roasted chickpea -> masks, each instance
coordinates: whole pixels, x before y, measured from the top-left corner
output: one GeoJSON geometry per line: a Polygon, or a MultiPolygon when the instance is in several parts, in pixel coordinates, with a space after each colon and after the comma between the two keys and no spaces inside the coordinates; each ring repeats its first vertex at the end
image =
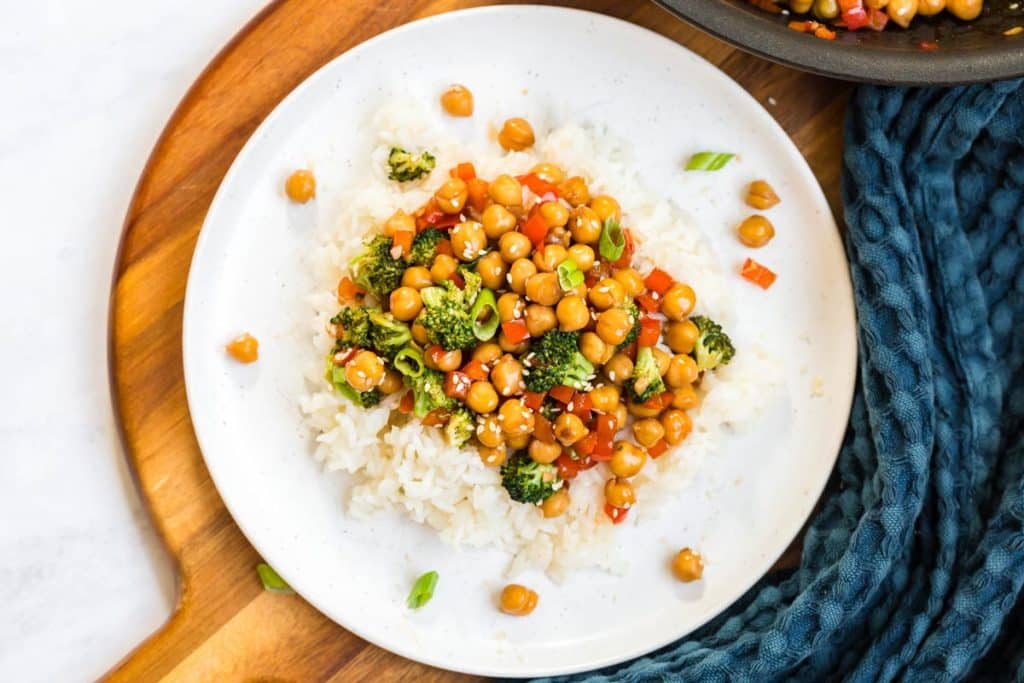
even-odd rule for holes
{"type": "Polygon", "coordinates": [[[507,449],[505,443],[500,443],[495,447],[489,447],[483,446],[478,449],[479,457],[484,464],[490,467],[496,467],[503,464],[507,456],[507,449]]]}
{"type": "Polygon", "coordinates": [[[497,306],[499,317],[501,322],[507,322],[522,318],[525,312],[525,304],[519,294],[511,292],[500,295],[497,301],[497,306]]]}
{"type": "Polygon", "coordinates": [[[481,220],[486,236],[492,240],[498,240],[502,235],[515,229],[517,225],[517,217],[502,205],[498,203],[492,203],[485,208],[481,216],[481,220]]]}
{"type": "Polygon", "coordinates": [[[673,393],[673,399],[671,407],[683,410],[689,410],[698,406],[700,402],[700,397],[695,388],[691,384],[677,388],[673,393]]]}
{"type": "Polygon", "coordinates": [[[345,380],[355,391],[362,392],[371,390],[380,383],[384,375],[384,367],[383,360],[374,353],[370,351],[363,350],[358,352],[345,366],[345,380]]]}
{"type": "Polygon", "coordinates": [[[423,266],[411,266],[404,271],[401,282],[402,286],[409,287],[416,290],[420,290],[426,287],[432,286],[434,283],[429,269],[423,266]]]}
{"type": "Polygon", "coordinates": [[[602,230],[602,222],[598,215],[591,207],[581,206],[572,210],[568,224],[572,237],[576,242],[584,244],[597,244],[602,230]]]}
{"type": "Polygon", "coordinates": [[[398,232],[416,232],[416,222],[414,217],[402,210],[398,210],[390,217],[385,221],[383,229],[384,233],[389,236],[393,236],[398,232]]]}
{"type": "Polygon", "coordinates": [[[510,264],[515,262],[516,260],[528,257],[532,250],[532,243],[526,235],[518,232],[509,232],[502,235],[499,239],[499,247],[502,257],[510,264]]]}
{"type": "Polygon", "coordinates": [[[946,9],[960,20],[969,21],[976,19],[979,15],[983,6],[983,0],[947,0],[946,9]]]}
{"type": "MultiPolygon", "coordinates": [[[[908,27],[911,21],[917,13],[918,7],[918,0],[890,0],[886,8],[886,12],[891,20],[895,23],[904,28],[908,27]]],[[[948,8],[952,11],[953,6],[958,5],[957,0],[948,3],[948,8]]],[[[820,2],[829,2],[835,0],[815,0],[816,4],[820,2]]],[[[982,0],[977,0],[979,11],[982,4],[982,0]]]]}
{"type": "MultiPolygon", "coordinates": [[[[652,446],[664,437],[664,428],[657,418],[645,418],[634,421],[632,428],[633,434],[639,444],[645,447],[652,446]]],[[[630,475],[623,475],[616,472],[617,476],[632,476],[630,475]]]]}
{"type": "Polygon", "coordinates": [[[398,372],[392,369],[386,369],[383,378],[377,388],[384,394],[388,395],[392,394],[402,389],[404,385],[402,375],[398,372]]]}
{"type": "Polygon", "coordinates": [[[620,403],[620,392],[617,386],[613,385],[601,385],[588,392],[593,409],[606,414],[613,414],[620,403]]]}
{"type": "Polygon", "coordinates": [[[836,0],[814,0],[812,7],[812,12],[816,18],[823,20],[828,20],[835,19],[839,14],[839,7],[836,0]]]}
{"type": "Polygon", "coordinates": [[[567,248],[571,240],[571,235],[567,228],[563,226],[557,226],[549,229],[544,241],[545,244],[557,244],[567,248]]]}
{"type": "Polygon", "coordinates": [[[410,327],[410,331],[414,340],[415,341],[422,346],[429,344],[429,334],[425,327],[417,320],[412,323],[410,327]]]}
{"type": "Polygon", "coordinates": [[[626,404],[620,401],[615,411],[616,423],[616,429],[618,430],[624,428],[628,420],[629,414],[626,404]]]}
{"type": "Polygon", "coordinates": [[[612,357],[605,365],[603,369],[605,374],[612,383],[621,386],[625,380],[629,379],[632,375],[634,363],[625,353],[616,353],[612,357]]]}
{"type": "Polygon", "coordinates": [[[670,445],[676,445],[682,442],[688,436],[692,429],[692,421],[688,414],[682,410],[673,408],[663,412],[660,418],[661,425],[664,431],[664,439],[670,445]]]}
{"type": "Polygon", "coordinates": [[[460,178],[448,178],[436,191],[434,196],[438,207],[441,211],[447,214],[456,214],[462,211],[468,197],[468,189],[466,183],[460,178]]]}
{"type": "Polygon", "coordinates": [[[660,376],[665,376],[670,367],[672,356],[661,349],[656,347],[652,348],[653,357],[658,367],[660,376]]]}
{"type": "Polygon", "coordinates": [[[562,515],[567,509],[570,502],[569,491],[564,487],[548,497],[541,505],[542,514],[546,518],[553,518],[562,515]]]}
{"type": "Polygon", "coordinates": [[[742,221],[737,228],[737,234],[740,241],[746,246],[753,248],[759,248],[764,246],[774,237],[775,233],[772,223],[766,218],[760,215],[753,215],[742,221]]]}
{"type": "Polygon", "coordinates": [[[544,305],[553,306],[558,303],[562,295],[557,275],[554,273],[538,273],[531,276],[527,279],[525,291],[527,298],[534,302],[544,305]]]}
{"type": "Polygon", "coordinates": [[[523,368],[520,362],[513,356],[506,354],[496,362],[490,373],[490,379],[494,387],[501,396],[508,397],[520,394],[526,391],[523,376],[523,368]]]}
{"type": "Polygon", "coordinates": [[[457,271],[458,263],[455,258],[446,254],[437,254],[430,269],[431,276],[434,283],[440,284],[449,279],[457,271]]]}
{"type": "Polygon", "coordinates": [[[526,289],[526,281],[533,275],[537,273],[537,266],[529,259],[525,258],[521,258],[513,262],[509,271],[508,282],[509,288],[513,291],[519,293],[525,293],[526,289]]]}
{"type": "Polygon", "coordinates": [[[932,16],[937,14],[946,9],[946,0],[919,0],[918,7],[918,14],[924,16],[932,16]]]}
{"type": "Polygon", "coordinates": [[[528,445],[532,437],[530,433],[520,433],[522,434],[506,435],[506,443],[509,448],[515,450],[522,450],[528,447],[528,445]]]}
{"type": "Polygon", "coordinates": [[[453,251],[456,257],[464,261],[472,261],[480,257],[487,245],[487,237],[481,224],[475,221],[465,221],[454,226],[449,233],[453,251]]]}
{"type": "Polygon", "coordinates": [[[533,166],[530,172],[542,180],[555,185],[559,185],[565,181],[565,171],[560,167],[552,163],[542,162],[533,166]]]}
{"type": "MultiPolygon", "coordinates": [[[[616,477],[626,478],[634,476],[642,470],[647,460],[647,454],[646,450],[627,441],[621,440],[615,442],[611,459],[608,464],[611,471],[616,477]]],[[[634,434],[636,431],[636,424],[634,424],[634,434]]]]}
{"type": "Polygon", "coordinates": [[[627,480],[623,478],[612,478],[607,481],[604,490],[605,498],[608,503],[614,507],[625,508],[631,507],[636,501],[635,491],[633,485],[627,480]]]}
{"type": "Polygon", "coordinates": [[[492,414],[484,417],[478,422],[476,430],[476,437],[485,447],[496,448],[504,444],[505,436],[501,427],[501,423],[498,419],[497,415],[492,414]]]}
{"type": "Polygon", "coordinates": [[[612,274],[612,278],[622,286],[627,296],[631,298],[635,297],[644,292],[646,288],[642,277],[635,269],[631,268],[616,269],[612,274]]]}
{"type": "Polygon", "coordinates": [[[669,320],[676,321],[682,321],[693,309],[696,302],[696,296],[692,288],[687,284],[675,283],[666,291],[662,301],[661,311],[669,320]]]}
{"type": "Polygon", "coordinates": [[[697,381],[699,373],[695,360],[688,355],[682,354],[677,354],[671,358],[668,371],[665,375],[665,382],[669,387],[676,388],[690,385],[697,381]]]}
{"type": "Polygon", "coordinates": [[[495,410],[498,405],[498,395],[493,385],[487,381],[477,381],[472,384],[466,397],[466,404],[470,409],[479,414],[489,413],[495,410]]]}
{"type": "Polygon", "coordinates": [[[600,313],[597,318],[596,334],[607,344],[617,345],[622,343],[632,328],[634,323],[633,316],[626,310],[619,308],[611,308],[600,313]]]}
{"type": "Polygon", "coordinates": [[[504,352],[519,356],[526,352],[530,344],[530,338],[515,343],[509,338],[503,330],[498,335],[497,339],[499,345],[504,352]]]}
{"type": "Polygon", "coordinates": [[[586,205],[590,199],[589,189],[585,180],[579,176],[572,176],[559,186],[559,195],[568,202],[571,206],[576,207],[586,205]]]}
{"type": "Polygon", "coordinates": [[[567,249],[568,257],[572,259],[580,270],[585,272],[591,269],[595,261],[595,252],[590,246],[583,244],[574,244],[567,249]]]}
{"type": "Polygon", "coordinates": [[[625,302],[625,291],[621,283],[611,278],[604,278],[598,282],[589,290],[588,295],[591,304],[598,310],[602,311],[620,306],[625,302]]]}
{"type": "MultiPolygon", "coordinates": [[[[809,12],[813,3],[813,0],[789,0],[789,7],[791,12],[795,13],[804,14],[809,12]]],[[[870,2],[874,0],[866,0],[870,2]]]]}
{"type": "Polygon", "coordinates": [[[558,324],[558,319],[555,312],[551,307],[538,304],[529,304],[526,308],[525,318],[528,331],[531,337],[536,338],[555,328],[558,324]]]}
{"type": "Polygon", "coordinates": [[[588,361],[597,366],[603,363],[608,347],[605,343],[596,333],[587,331],[583,333],[580,338],[580,349],[581,353],[588,361]]]}
{"type": "Polygon", "coordinates": [[[484,364],[490,364],[497,360],[502,356],[502,352],[499,346],[494,342],[484,342],[475,348],[472,354],[472,359],[480,362],[484,364]]]}
{"type": "Polygon", "coordinates": [[[469,89],[464,86],[455,83],[442,93],[440,100],[441,105],[444,111],[452,116],[461,117],[466,117],[471,116],[474,110],[474,101],[472,93],[469,89]]]}
{"type": "Polygon", "coordinates": [[[585,300],[581,297],[574,295],[570,295],[562,298],[557,305],[556,314],[561,331],[571,332],[581,330],[587,326],[590,322],[590,312],[585,300]]]}
{"type": "Polygon", "coordinates": [[[448,351],[443,351],[443,353],[433,354],[427,354],[428,357],[432,357],[436,369],[445,372],[453,371],[460,368],[462,364],[462,351],[458,349],[448,351]]]}
{"type": "Polygon", "coordinates": [[[700,579],[704,568],[702,557],[689,548],[683,548],[674,557],[672,563],[672,572],[679,581],[687,583],[700,579]]]}
{"type": "Polygon", "coordinates": [[[627,404],[627,409],[628,413],[636,418],[648,418],[657,417],[661,411],[661,407],[659,403],[656,408],[645,404],[640,404],[629,401],[627,404]]]}
{"type": "Polygon", "coordinates": [[[699,336],[699,331],[695,324],[689,320],[685,320],[680,322],[670,322],[667,326],[664,336],[666,343],[672,351],[678,354],[689,354],[693,349],[699,336]]]}
{"type": "Polygon", "coordinates": [[[587,435],[589,431],[583,422],[581,418],[574,414],[566,412],[558,416],[554,423],[553,430],[556,438],[565,446],[569,446],[575,443],[587,435]]]}
{"type": "Polygon", "coordinates": [[[535,426],[535,418],[533,412],[527,408],[521,399],[507,399],[501,406],[499,410],[499,421],[506,435],[523,434],[531,435],[535,426]]]}
{"type": "Polygon", "coordinates": [[[481,277],[483,285],[488,288],[494,290],[504,288],[507,284],[506,276],[508,271],[508,265],[497,251],[491,251],[482,256],[478,262],[476,268],[477,272],[481,277]]]}
{"type": "Polygon", "coordinates": [[[258,358],[258,340],[250,334],[246,333],[237,337],[227,344],[226,349],[227,353],[238,362],[245,364],[255,362],[258,358]]]}
{"type": "Polygon", "coordinates": [[[502,612],[515,616],[524,616],[530,614],[535,608],[538,601],[538,597],[535,591],[518,584],[509,584],[502,590],[499,604],[502,612]]]}
{"type": "Polygon", "coordinates": [[[763,180],[755,180],[749,185],[745,203],[752,207],[761,210],[766,210],[778,204],[780,200],[771,185],[763,180]]]}
{"type": "Polygon", "coordinates": [[[520,151],[530,147],[534,144],[535,140],[534,132],[529,122],[520,117],[515,117],[506,120],[498,135],[498,142],[505,150],[512,151],[520,151]]]}
{"type": "Polygon", "coordinates": [[[563,227],[567,224],[569,217],[569,210],[563,205],[556,201],[551,201],[540,204],[539,213],[549,228],[563,227]]]}
{"type": "Polygon", "coordinates": [[[560,244],[547,244],[534,253],[533,260],[539,271],[546,272],[554,272],[557,268],[567,257],[567,251],[565,247],[560,244]]]}
{"type": "Polygon", "coordinates": [[[390,313],[398,320],[405,322],[412,320],[418,315],[422,308],[422,301],[418,291],[412,287],[400,286],[391,292],[389,299],[390,313]]]}
{"type": "Polygon", "coordinates": [[[488,190],[490,198],[495,202],[506,207],[519,207],[522,203],[522,187],[519,181],[511,175],[505,174],[501,174],[490,184],[488,190]]]}
{"type": "Polygon", "coordinates": [[[621,208],[619,204],[615,199],[608,195],[599,195],[592,198],[589,203],[589,206],[597,215],[602,224],[608,219],[611,218],[617,222],[621,221],[621,208]]]}
{"type": "Polygon", "coordinates": [[[308,170],[295,170],[287,179],[285,185],[285,191],[289,199],[298,203],[305,203],[314,198],[316,189],[316,181],[312,172],[308,170]]]}
{"type": "Polygon", "coordinates": [[[528,447],[528,454],[533,461],[544,464],[549,464],[555,461],[562,453],[562,449],[560,445],[556,443],[546,443],[538,439],[534,438],[530,443],[528,447]]]}

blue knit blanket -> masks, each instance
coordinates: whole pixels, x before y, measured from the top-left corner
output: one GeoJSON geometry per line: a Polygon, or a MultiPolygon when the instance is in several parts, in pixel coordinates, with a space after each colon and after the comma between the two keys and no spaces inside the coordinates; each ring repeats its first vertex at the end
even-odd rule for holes
{"type": "Polygon", "coordinates": [[[857,304],[860,352],[859,379],[848,431],[835,472],[839,484],[807,530],[800,567],[791,572],[769,576],[720,617],[690,637],[649,656],[593,674],[563,680],[612,681],[672,680],[699,681],[845,680],[870,681],[1024,680],[1024,211],[1024,84],[1017,81],[950,89],[858,88],[847,114],[842,185],[847,231],[846,243],[857,304]]]}

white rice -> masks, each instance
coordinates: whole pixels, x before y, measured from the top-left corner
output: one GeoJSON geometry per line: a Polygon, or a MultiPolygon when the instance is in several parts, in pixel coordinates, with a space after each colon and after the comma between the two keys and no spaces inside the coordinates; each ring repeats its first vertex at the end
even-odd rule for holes
{"type": "MultiPolygon", "coordinates": [[[[447,445],[440,430],[400,416],[389,423],[398,395],[367,411],[336,394],[322,376],[322,359],[334,344],[326,326],[338,308],[334,290],[365,235],[400,208],[410,213],[424,203],[457,162],[472,159],[481,177],[524,173],[538,161],[550,161],[587,180],[592,192],[613,194],[622,205],[625,222],[641,240],[636,255],[642,273],[655,264],[690,284],[698,294],[698,309],[732,330],[736,320],[728,278],[703,234],[677,208],[642,188],[625,147],[605,131],[570,124],[553,130],[528,151],[503,154],[497,144],[465,145],[443,131],[419,104],[404,101],[391,103],[378,111],[369,127],[377,136],[364,183],[344,195],[335,221],[324,227],[313,265],[319,287],[311,298],[313,343],[308,381],[311,392],[301,398],[300,406],[316,436],[315,458],[328,470],[346,471],[354,483],[345,506],[349,514],[361,518],[382,510],[397,510],[417,522],[431,525],[449,544],[502,549],[511,554],[510,575],[530,567],[543,570],[557,578],[578,567],[597,567],[620,574],[626,569],[625,559],[609,551],[616,530],[603,513],[603,467],[583,472],[572,482],[572,501],[566,515],[546,520],[535,507],[512,502],[501,485],[498,469],[485,466],[472,446],[460,449],[447,445]],[[386,158],[391,145],[430,150],[437,158],[436,170],[423,182],[400,184],[387,180],[386,158]]],[[[693,412],[694,430],[684,443],[651,462],[636,479],[638,503],[627,523],[640,523],[657,509],[659,499],[683,490],[708,457],[716,452],[724,426],[743,426],[756,416],[766,385],[781,383],[781,365],[755,349],[741,348],[730,365],[703,378],[703,404],[693,412]]]]}

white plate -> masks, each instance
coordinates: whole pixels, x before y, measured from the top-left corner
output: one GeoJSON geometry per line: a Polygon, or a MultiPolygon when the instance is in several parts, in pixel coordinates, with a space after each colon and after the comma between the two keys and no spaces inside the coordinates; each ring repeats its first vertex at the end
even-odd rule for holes
{"type": "Polygon", "coordinates": [[[229,170],[211,206],[192,262],[184,314],[184,363],[191,417],[208,467],[222,497],[247,538],[301,595],[335,621],[384,648],[439,667],[487,675],[526,676],[585,670],[632,658],[682,637],[722,611],[762,576],[801,528],[831,472],[848,416],[856,355],[852,298],[846,261],[825,199],[801,155],[771,117],[735,83],[691,52],[653,33],[605,16],[563,9],[507,6],[452,13],[416,22],[377,37],[337,58],[293,91],[255,132],[229,170]],[[784,202],[770,211],[779,236],[756,255],[781,275],[767,293],[735,278],[737,308],[746,326],[787,360],[788,400],[776,402],[760,428],[728,440],[696,482],[655,521],[622,530],[618,545],[631,558],[631,573],[621,578],[587,570],[559,586],[536,574],[524,577],[541,595],[539,608],[526,620],[504,616],[493,605],[507,558],[498,552],[454,551],[427,529],[386,514],[366,524],[343,515],[340,481],[315,465],[297,404],[308,355],[308,256],[316,220],[327,219],[338,191],[357,176],[369,143],[359,130],[375,107],[396,93],[433,101],[449,82],[466,83],[476,95],[477,115],[453,126],[482,127],[516,114],[535,121],[600,123],[632,143],[649,185],[694,214],[729,268],[735,269],[749,252],[737,244],[731,229],[749,210],[742,205],[742,187],[757,176],[771,180],[784,202]],[[672,579],[665,563],[684,544],[700,549],[708,561],[704,581],[683,586],[672,579]],[[300,207],[283,200],[281,183],[290,169],[311,166],[319,178],[318,202],[300,207]],[[742,158],[718,173],[682,173],[680,164],[690,153],[704,149],[736,151],[742,158]],[[261,341],[261,359],[249,367],[230,362],[222,348],[226,340],[247,329],[261,341]],[[441,579],[431,604],[416,613],[403,604],[416,575],[437,569],[441,579]],[[825,394],[811,397],[815,381],[825,394]]]}

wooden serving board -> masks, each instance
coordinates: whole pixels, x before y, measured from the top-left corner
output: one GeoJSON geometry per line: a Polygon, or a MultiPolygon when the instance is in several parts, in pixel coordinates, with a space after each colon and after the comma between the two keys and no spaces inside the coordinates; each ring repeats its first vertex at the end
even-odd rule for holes
{"type": "MultiPolygon", "coordinates": [[[[484,3],[458,0],[281,0],[270,5],[241,30],[200,76],[170,120],[141,177],[125,221],[111,301],[110,357],[113,392],[129,460],[152,519],[178,569],[178,603],[169,621],[109,673],[112,680],[260,681],[465,680],[474,679],[420,665],[375,647],[334,624],[299,597],[264,593],[254,568],[261,559],[239,531],[213,486],[195,439],[186,402],[181,355],[182,306],[189,263],[204,216],[223,175],[250,134],[287,93],[321,65],[373,35],[421,17],[484,3]]],[[[623,18],[665,35],[710,60],[751,92],[780,121],[809,161],[837,215],[842,116],[849,86],[784,68],[747,55],[701,33],[644,0],[590,0],[565,3],[623,18]]],[[[781,566],[794,565],[800,549],[793,547],[780,561],[781,566]]]]}

